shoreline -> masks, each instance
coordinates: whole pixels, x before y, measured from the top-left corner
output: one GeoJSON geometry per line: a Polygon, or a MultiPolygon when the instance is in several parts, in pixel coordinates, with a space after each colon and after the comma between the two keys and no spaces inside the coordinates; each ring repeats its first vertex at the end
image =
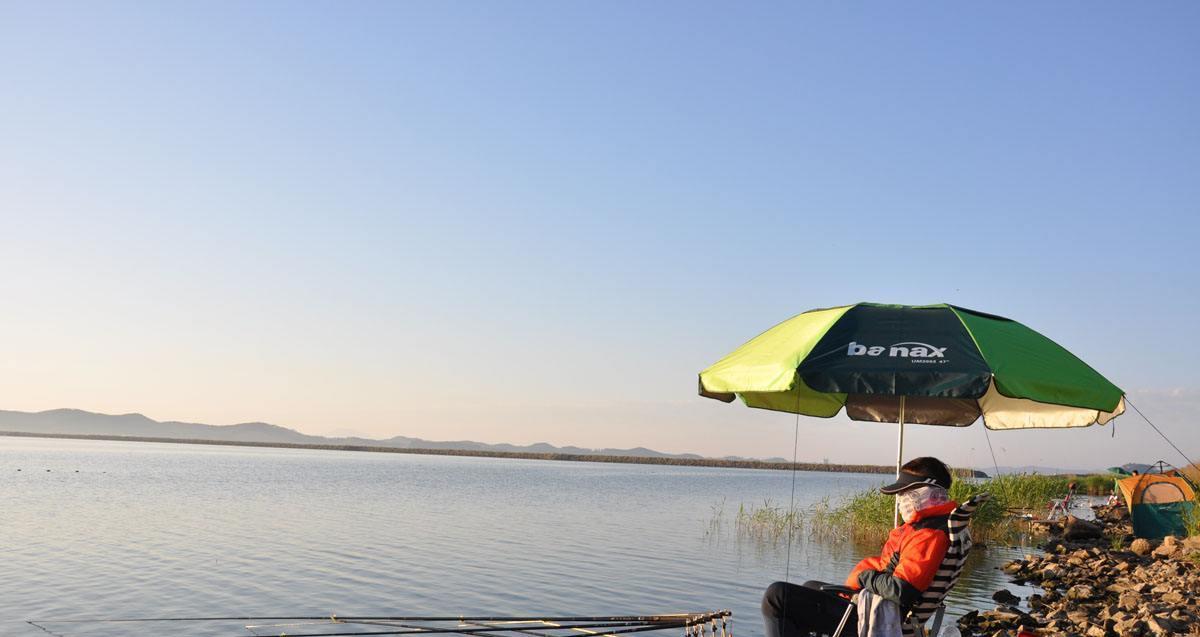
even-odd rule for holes
{"type": "Polygon", "coordinates": [[[335,445],[300,443],[242,441],[91,434],[70,434],[0,431],[0,436],[8,437],[135,442],[296,449],[425,455],[454,456],[580,462],[751,469],[766,470],[789,470],[843,473],[893,474],[896,467],[883,465],[854,465],[850,464],[773,462],[752,460],[732,460],[713,458],[683,458],[644,456],[614,456],[598,454],[578,454],[411,448],[363,445],[335,445]]]}
{"type": "Polygon", "coordinates": [[[1058,635],[1088,637],[1165,637],[1169,635],[1200,635],[1200,537],[1180,538],[1169,536],[1160,540],[1134,539],[1127,509],[1120,505],[1097,508],[1097,522],[1085,522],[1069,516],[1065,522],[1044,524],[1044,555],[1027,555],[1002,567],[1012,583],[1043,589],[1023,600],[1004,588],[992,596],[998,605],[995,610],[971,611],[956,621],[963,637],[1002,635],[1058,635]]]}

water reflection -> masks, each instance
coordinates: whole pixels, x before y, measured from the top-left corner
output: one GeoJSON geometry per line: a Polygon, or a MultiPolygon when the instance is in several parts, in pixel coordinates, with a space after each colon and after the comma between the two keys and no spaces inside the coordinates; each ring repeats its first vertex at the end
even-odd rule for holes
{"type": "MultiPolygon", "coordinates": [[[[0,580],[0,635],[44,635],[21,622],[31,618],[369,614],[632,614],[733,609],[738,634],[761,635],[758,605],[762,589],[776,579],[839,581],[862,555],[878,550],[794,535],[789,557],[786,542],[746,541],[712,519],[730,516],[739,505],[790,501],[791,474],[770,471],[623,465],[87,441],[0,439],[0,530],[8,577],[0,580]]],[[[964,580],[948,600],[953,614],[969,608],[991,607],[990,594],[1006,580],[995,568],[1015,552],[992,549],[975,553],[964,580]]],[[[882,484],[885,476],[799,472],[796,505],[801,508],[882,484]]]]}

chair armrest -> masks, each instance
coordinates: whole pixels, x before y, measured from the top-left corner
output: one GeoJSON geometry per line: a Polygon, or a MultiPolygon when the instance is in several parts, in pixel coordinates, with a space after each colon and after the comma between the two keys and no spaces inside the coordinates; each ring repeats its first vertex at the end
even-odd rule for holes
{"type": "Polygon", "coordinates": [[[819,590],[828,592],[839,593],[848,595],[852,595],[857,592],[853,589],[846,586],[834,584],[820,584],[819,590]]]}

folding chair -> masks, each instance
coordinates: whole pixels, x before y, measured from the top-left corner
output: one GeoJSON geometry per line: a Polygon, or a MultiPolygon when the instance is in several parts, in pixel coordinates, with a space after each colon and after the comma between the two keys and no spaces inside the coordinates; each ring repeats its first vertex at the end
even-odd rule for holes
{"type": "Polygon", "coordinates": [[[1071,510],[1076,504],[1077,499],[1075,490],[1077,490],[1073,482],[1069,487],[1067,493],[1063,498],[1054,500],[1049,503],[1050,510],[1046,517],[1046,521],[1053,521],[1057,519],[1060,514],[1064,517],[1071,514],[1071,510]]]}
{"type": "MultiPolygon", "coordinates": [[[[947,523],[949,544],[946,554],[932,582],[909,611],[902,626],[903,637],[936,637],[941,627],[945,611],[944,598],[958,581],[972,546],[969,523],[979,506],[990,498],[990,494],[980,493],[963,502],[949,514],[947,523]],[[931,629],[927,632],[924,625],[932,616],[934,620],[931,629]]],[[[856,610],[856,604],[852,601],[846,610],[833,637],[840,637],[849,619],[856,610]]],[[[821,590],[854,594],[847,586],[823,585],[821,590]]]]}

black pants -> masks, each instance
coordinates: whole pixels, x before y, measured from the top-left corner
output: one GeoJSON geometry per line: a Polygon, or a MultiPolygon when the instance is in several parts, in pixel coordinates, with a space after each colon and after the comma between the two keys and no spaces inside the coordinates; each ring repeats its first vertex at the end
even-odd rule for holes
{"type": "MultiPolygon", "coordinates": [[[[810,581],[801,586],[784,582],[775,582],[769,586],[764,594],[762,605],[766,637],[800,637],[812,634],[832,636],[851,602],[833,593],[817,589],[822,582],[810,581]]],[[[849,637],[857,634],[857,615],[853,612],[843,632],[843,637],[849,637]]]]}

